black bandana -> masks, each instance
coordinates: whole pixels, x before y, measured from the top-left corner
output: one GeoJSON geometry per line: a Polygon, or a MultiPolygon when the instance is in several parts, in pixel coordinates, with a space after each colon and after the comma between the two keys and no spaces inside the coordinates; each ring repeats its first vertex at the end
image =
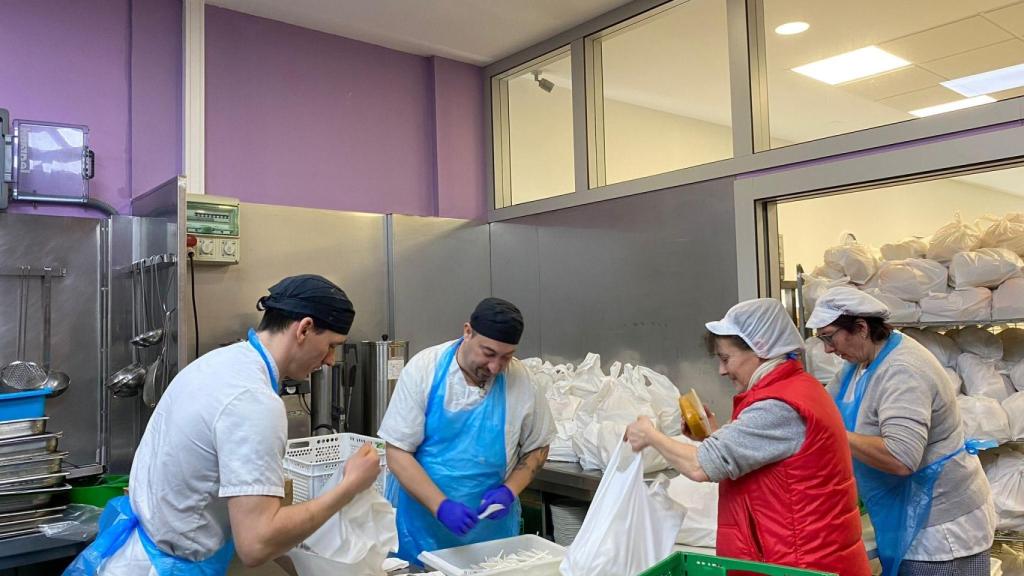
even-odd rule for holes
{"type": "Polygon", "coordinates": [[[312,317],[322,327],[342,335],[348,335],[354,319],[355,311],[352,303],[342,289],[322,276],[309,274],[289,277],[282,280],[269,289],[270,295],[260,298],[257,304],[257,310],[273,309],[296,315],[312,317]]]}
{"type": "Polygon", "coordinates": [[[475,332],[497,341],[513,345],[518,345],[524,328],[524,322],[520,310],[510,302],[494,297],[482,300],[477,306],[470,319],[470,325],[475,332]]]}

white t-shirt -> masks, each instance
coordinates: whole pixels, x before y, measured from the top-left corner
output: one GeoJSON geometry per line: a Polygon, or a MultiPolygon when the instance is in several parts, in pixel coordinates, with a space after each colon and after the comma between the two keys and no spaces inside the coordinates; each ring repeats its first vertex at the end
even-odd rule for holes
{"type": "MultiPolygon", "coordinates": [[[[248,495],[284,497],[284,478],[282,461],[287,441],[287,419],[283,402],[272,388],[270,377],[260,354],[246,341],[210,352],[190,364],[174,378],[150,420],[134,458],[129,489],[132,507],[149,537],[165,552],[190,560],[205,559],[218,550],[231,535],[227,503],[229,497],[248,495]]],[[[102,576],[140,575],[149,573],[149,563],[136,535],[102,567],[102,576]]]]}
{"type": "MultiPolygon", "coordinates": [[[[436,368],[441,357],[455,341],[451,341],[424,350],[414,356],[401,372],[397,385],[377,435],[394,446],[409,452],[415,452],[423,441],[427,404],[436,368]]],[[[528,372],[517,359],[513,358],[506,370],[506,413],[505,442],[507,465],[506,475],[511,472],[521,454],[549,445],[556,434],[556,427],[546,399],[541,391],[536,388],[528,372]]],[[[485,386],[484,391],[467,383],[457,361],[453,358],[447,374],[446,385],[445,408],[452,412],[472,408],[483,402],[493,385],[493,381],[485,386]]]]}

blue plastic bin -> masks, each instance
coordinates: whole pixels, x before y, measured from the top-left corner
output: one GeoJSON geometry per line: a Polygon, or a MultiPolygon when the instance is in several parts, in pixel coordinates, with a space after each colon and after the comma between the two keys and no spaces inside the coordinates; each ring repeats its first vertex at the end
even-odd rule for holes
{"type": "Polygon", "coordinates": [[[45,400],[52,390],[48,388],[0,394],[0,421],[5,421],[26,419],[43,417],[45,413],[45,400]]]}

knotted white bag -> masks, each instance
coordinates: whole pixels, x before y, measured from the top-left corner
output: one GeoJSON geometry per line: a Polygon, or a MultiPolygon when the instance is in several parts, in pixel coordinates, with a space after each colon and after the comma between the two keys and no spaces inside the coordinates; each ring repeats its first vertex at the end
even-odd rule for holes
{"type": "Polygon", "coordinates": [[[1008,279],[1022,277],[1021,268],[1024,263],[1017,254],[1004,248],[985,248],[974,251],[961,252],[954,255],[949,264],[949,272],[950,284],[957,289],[973,287],[995,288],[1008,279]]]}
{"type": "MultiPolygon", "coordinates": [[[[299,576],[320,576],[326,573],[354,576],[381,576],[385,574],[382,566],[389,553],[398,550],[398,538],[395,520],[396,512],[387,499],[371,487],[358,494],[298,547],[288,553],[294,564],[299,576]]],[[[329,490],[343,478],[344,470],[341,466],[323,490],[329,490]]]]}
{"type": "Polygon", "coordinates": [[[963,380],[963,389],[970,396],[983,396],[1001,402],[1007,398],[1011,392],[996,368],[996,360],[984,359],[974,354],[964,353],[959,356],[957,370],[963,380]]]}
{"type": "Polygon", "coordinates": [[[971,353],[985,359],[998,360],[1003,358],[1003,344],[999,337],[987,330],[974,326],[967,326],[956,331],[952,338],[963,352],[971,353]]]}
{"type": "Polygon", "coordinates": [[[1003,344],[1003,360],[1008,362],[1015,363],[1024,360],[1024,329],[1018,328],[1006,328],[997,334],[1003,344]]]}
{"type": "Polygon", "coordinates": [[[992,316],[992,292],[987,288],[978,288],[967,288],[955,290],[947,294],[934,294],[922,299],[919,303],[922,309],[921,322],[939,322],[990,321],[992,316]]]}
{"type": "Polygon", "coordinates": [[[949,262],[956,253],[973,250],[979,246],[981,234],[975,227],[963,221],[958,211],[954,215],[954,221],[941,227],[932,235],[927,252],[927,258],[943,263],[949,262]]]}
{"type": "Polygon", "coordinates": [[[945,335],[930,331],[923,330],[916,328],[905,328],[900,330],[906,335],[914,339],[932,353],[943,366],[951,368],[956,368],[961,351],[954,341],[945,335]]]}
{"type": "Polygon", "coordinates": [[[999,219],[991,219],[993,223],[985,229],[980,238],[980,246],[986,248],[1007,248],[1024,258],[1024,213],[1011,213],[999,219]]]}
{"type": "Polygon", "coordinates": [[[825,351],[824,343],[818,338],[813,336],[805,340],[805,346],[804,357],[807,370],[813,377],[823,384],[828,385],[837,373],[843,368],[845,361],[837,355],[829,353],[825,351]]]}
{"type": "Polygon", "coordinates": [[[994,320],[1016,319],[1024,318],[1024,278],[1011,278],[1002,283],[999,287],[993,290],[992,315],[994,320]]]}
{"type": "Polygon", "coordinates": [[[864,284],[876,273],[878,266],[878,261],[871,246],[853,241],[828,248],[823,255],[826,266],[840,270],[855,284],[864,284]]]}
{"type": "MultiPolygon", "coordinates": [[[[716,547],[719,492],[717,483],[709,482],[694,482],[682,474],[671,480],[667,491],[671,498],[684,507],[686,514],[676,538],[676,543],[694,546],[712,548],[716,547]]],[[[676,439],[695,446],[700,445],[683,436],[676,439]]]]}
{"type": "Polygon", "coordinates": [[[1020,360],[1012,366],[1009,372],[1009,377],[1014,388],[1018,391],[1024,391],[1024,360],[1020,360]]]}
{"type": "Polygon", "coordinates": [[[1024,392],[1016,392],[1002,402],[1002,407],[1007,414],[1010,427],[1011,440],[1024,440],[1024,392]]]}
{"type": "Polygon", "coordinates": [[[848,276],[842,276],[838,278],[827,278],[814,275],[805,274],[802,276],[803,282],[803,299],[805,310],[812,311],[814,308],[818,299],[831,288],[843,286],[853,287],[848,276]]]}
{"type": "Polygon", "coordinates": [[[1024,454],[1014,451],[1000,452],[996,461],[989,465],[985,470],[990,484],[993,500],[998,518],[996,528],[1000,530],[1024,530],[1024,454]]]}
{"type": "Polygon", "coordinates": [[[919,321],[921,314],[921,307],[915,302],[902,300],[901,298],[881,291],[877,289],[865,289],[864,292],[874,297],[884,303],[889,309],[890,315],[887,321],[891,323],[915,323],[919,321]]]}
{"type": "Polygon", "coordinates": [[[958,396],[957,399],[966,438],[985,440],[991,439],[1001,443],[1010,441],[1010,430],[1007,414],[998,401],[988,397],[958,396]]]}
{"type": "Polygon", "coordinates": [[[627,443],[620,441],[613,454],[582,525],[560,566],[561,576],[633,576],[649,568],[670,554],[686,511],[667,494],[668,481],[662,476],[649,487],[644,483],[642,460],[639,454],[634,454],[627,443]]]}
{"type": "Polygon", "coordinates": [[[947,292],[948,274],[946,267],[932,260],[920,259],[906,259],[897,261],[885,262],[880,266],[878,274],[878,287],[881,291],[906,301],[917,302],[933,293],[943,293],[947,292]]]}
{"type": "Polygon", "coordinates": [[[927,253],[928,243],[926,239],[918,237],[910,237],[896,243],[883,244],[880,249],[881,254],[883,259],[887,261],[903,260],[910,258],[924,258],[927,253]]]}

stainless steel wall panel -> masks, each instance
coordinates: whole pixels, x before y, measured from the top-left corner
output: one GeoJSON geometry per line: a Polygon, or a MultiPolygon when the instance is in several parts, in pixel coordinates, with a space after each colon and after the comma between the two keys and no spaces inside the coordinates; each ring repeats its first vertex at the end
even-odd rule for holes
{"type": "MultiPolygon", "coordinates": [[[[137,258],[136,253],[138,218],[127,216],[115,216],[110,219],[109,232],[109,296],[108,329],[109,341],[103,345],[108,346],[108,364],[105,378],[131,363],[131,348],[129,342],[132,336],[132,299],[131,278],[126,268],[137,258]]],[[[134,452],[142,435],[141,402],[140,397],[126,398],[115,398],[104,389],[101,393],[106,394],[109,413],[107,428],[108,470],[117,473],[129,472],[134,452]]]]}
{"type": "MultiPolygon", "coordinates": [[[[101,383],[99,356],[100,322],[100,220],[2,213],[0,217],[0,250],[5,266],[30,265],[34,267],[52,265],[67,266],[67,277],[54,279],[52,286],[52,367],[68,373],[71,380],[69,388],[61,397],[47,400],[46,409],[50,417],[49,430],[66,432],[60,444],[62,449],[71,451],[68,461],[80,465],[99,462],[99,426],[101,383]]],[[[3,276],[0,280],[4,303],[0,308],[0,347],[3,365],[16,359],[19,278],[3,276]]],[[[28,311],[26,350],[27,360],[41,361],[41,279],[32,277],[27,283],[28,311]]]]}
{"type": "MultiPolygon", "coordinates": [[[[387,331],[387,276],[384,237],[384,216],[378,215],[242,203],[240,208],[241,246],[240,263],[236,265],[195,265],[195,274],[200,334],[200,352],[204,353],[224,343],[244,338],[247,328],[257,324],[261,315],[256,309],[256,301],[267,293],[267,289],[285,276],[306,273],[320,274],[339,284],[353,301],[357,312],[350,340],[375,340],[387,331]]],[[[187,315],[191,316],[190,300],[187,315]]]]}
{"type": "Polygon", "coordinates": [[[737,300],[733,179],[721,179],[491,224],[493,292],[522,306],[528,326],[519,356],[524,358],[538,350],[546,360],[579,362],[587,352],[601,353],[606,368],[614,360],[643,364],[668,375],[684,392],[693,386],[718,414],[730,414],[733,391],[730,383],[717,375],[717,365],[707,354],[703,346],[704,322],[720,318],[737,300]]]}
{"type": "Polygon", "coordinates": [[[478,301],[491,295],[490,262],[490,239],[487,225],[458,219],[417,217],[396,215],[392,217],[395,332],[393,339],[409,340],[409,357],[425,348],[457,337],[478,301]]]}

